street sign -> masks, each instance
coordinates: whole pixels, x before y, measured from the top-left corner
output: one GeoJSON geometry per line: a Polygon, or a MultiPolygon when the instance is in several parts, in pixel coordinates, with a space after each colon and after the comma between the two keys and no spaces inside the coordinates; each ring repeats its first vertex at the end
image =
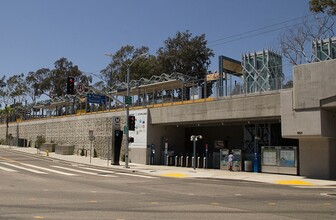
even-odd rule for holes
{"type": "Polygon", "coordinates": [[[131,105],[132,103],[132,97],[130,96],[125,96],[125,104],[131,105]]]}
{"type": "Polygon", "coordinates": [[[106,97],[104,95],[92,94],[87,94],[87,102],[90,103],[94,103],[98,104],[105,103],[106,101],[106,97]]]}
{"type": "Polygon", "coordinates": [[[120,117],[115,117],[114,120],[114,124],[116,125],[120,124],[120,117]]]}
{"type": "Polygon", "coordinates": [[[93,134],[93,130],[89,130],[89,140],[91,141],[95,140],[95,138],[93,134]]]}
{"type": "Polygon", "coordinates": [[[124,127],[124,134],[126,134],[127,136],[128,132],[128,126],[126,124],[124,127]]]}
{"type": "Polygon", "coordinates": [[[84,85],[80,83],[78,83],[76,87],[76,89],[77,93],[82,94],[84,93],[85,89],[84,85]]]}

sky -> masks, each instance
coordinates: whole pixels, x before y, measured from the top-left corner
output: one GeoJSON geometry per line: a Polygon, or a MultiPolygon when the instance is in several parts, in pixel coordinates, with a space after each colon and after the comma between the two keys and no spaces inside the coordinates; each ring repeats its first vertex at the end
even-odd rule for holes
{"type": "MultiPolygon", "coordinates": [[[[211,60],[209,70],[214,71],[218,69],[218,56],[223,55],[241,61],[242,54],[269,49],[279,51],[278,38],[283,28],[302,21],[301,17],[310,14],[308,0],[0,0],[0,76],[9,76],[22,73],[26,75],[31,71],[35,71],[41,68],[54,68],[54,62],[63,57],[79,67],[81,71],[98,74],[111,60],[105,53],[116,53],[122,46],[131,45],[137,47],[148,46],[151,54],[155,55],[157,50],[164,45],[164,41],[175,36],[176,32],[189,30],[195,36],[205,34],[208,45],[214,51],[215,55],[211,60]],[[248,31],[269,27],[255,32],[248,31]],[[237,37],[228,38],[233,35],[237,37]]],[[[289,65],[284,61],[284,71],[286,76],[290,77],[292,73],[289,65]]]]}

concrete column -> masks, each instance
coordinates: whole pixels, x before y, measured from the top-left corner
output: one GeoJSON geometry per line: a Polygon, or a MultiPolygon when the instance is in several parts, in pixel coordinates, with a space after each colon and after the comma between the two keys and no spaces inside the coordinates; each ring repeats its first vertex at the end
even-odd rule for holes
{"type": "Polygon", "coordinates": [[[309,177],[310,178],[328,179],[332,179],[336,178],[336,139],[324,138],[319,137],[315,138],[303,138],[299,140],[300,173],[300,175],[309,177]]]}

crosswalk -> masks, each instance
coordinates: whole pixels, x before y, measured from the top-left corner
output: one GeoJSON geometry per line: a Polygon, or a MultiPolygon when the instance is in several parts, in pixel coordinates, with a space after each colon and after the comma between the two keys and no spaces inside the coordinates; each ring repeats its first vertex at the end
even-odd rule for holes
{"type": "Polygon", "coordinates": [[[153,179],[159,178],[160,177],[149,176],[138,174],[118,172],[104,169],[100,169],[91,167],[79,166],[67,166],[53,165],[49,165],[49,167],[43,167],[31,164],[26,163],[14,162],[0,162],[0,172],[11,172],[15,173],[26,172],[42,175],[47,175],[52,173],[60,175],[71,176],[77,176],[90,175],[103,177],[110,178],[114,178],[123,176],[127,176],[140,178],[153,179]]]}

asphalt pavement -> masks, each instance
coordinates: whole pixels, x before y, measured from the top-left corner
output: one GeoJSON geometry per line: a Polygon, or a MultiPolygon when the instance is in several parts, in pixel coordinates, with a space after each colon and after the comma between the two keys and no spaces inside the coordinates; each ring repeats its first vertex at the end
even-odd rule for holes
{"type": "Polygon", "coordinates": [[[243,171],[231,172],[226,170],[216,169],[210,169],[183,167],[156,165],[148,165],[129,163],[129,168],[125,168],[124,163],[120,161],[120,165],[110,165],[111,161],[98,158],[90,158],[89,156],[67,155],[62,155],[51,152],[47,153],[36,149],[37,148],[16,147],[12,146],[0,145],[0,148],[35,155],[38,157],[54,159],[70,162],[84,164],[90,164],[93,166],[106,167],[110,167],[114,169],[119,169],[125,172],[142,173],[158,176],[177,178],[196,178],[219,179],[237,180],[259,182],[273,184],[278,184],[309,188],[336,188],[336,181],[332,180],[326,180],[312,179],[301,176],[277,174],[263,173],[247,172],[243,171]]]}

